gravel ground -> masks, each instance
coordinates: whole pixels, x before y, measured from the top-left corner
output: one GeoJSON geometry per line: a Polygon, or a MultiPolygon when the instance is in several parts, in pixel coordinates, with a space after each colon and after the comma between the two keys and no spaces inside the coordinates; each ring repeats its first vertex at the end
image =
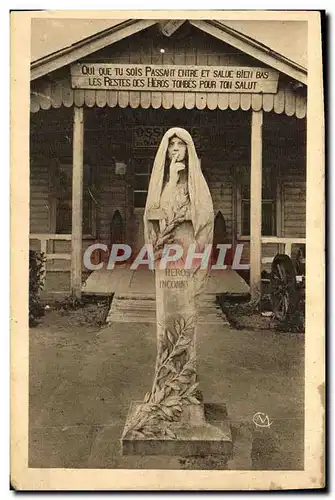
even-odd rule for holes
{"type": "MultiPolygon", "coordinates": [[[[198,467],[191,461],[173,457],[125,457],[120,454],[120,439],[130,402],[140,400],[151,385],[156,352],[156,338],[154,325],[121,323],[102,327],[109,305],[101,300],[93,304],[87,303],[77,311],[65,308],[48,310],[40,325],[30,330],[30,374],[29,467],[114,468],[143,468],[190,469],[198,467]]],[[[197,339],[198,353],[198,370],[205,401],[216,403],[226,402],[234,439],[234,457],[229,463],[229,469],[244,469],[265,470],[274,469],[299,470],[303,469],[304,409],[304,336],[266,330],[235,329],[225,325],[210,325],[199,330],[197,339]],[[257,427],[252,421],[257,411],[269,416],[270,427],[257,427]]],[[[220,463],[209,457],[203,468],[220,468],[220,463]]]]}
{"type": "Polygon", "coordinates": [[[251,329],[256,331],[263,330],[269,330],[280,331],[284,333],[304,333],[305,323],[304,302],[302,302],[294,313],[284,321],[278,321],[275,317],[271,310],[271,305],[268,297],[262,299],[261,304],[256,306],[249,302],[244,302],[238,303],[227,300],[223,296],[218,299],[222,310],[225,314],[230,324],[237,329],[251,329]]]}

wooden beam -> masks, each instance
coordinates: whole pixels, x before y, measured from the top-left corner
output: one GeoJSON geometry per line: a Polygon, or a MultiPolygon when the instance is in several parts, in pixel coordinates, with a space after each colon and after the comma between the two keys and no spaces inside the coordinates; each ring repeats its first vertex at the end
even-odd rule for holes
{"type": "Polygon", "coordinates": [[[31,80],[35,80],[46,74],[56,70],[78,60],[107,46],[117,42],[156,24],[157,20],[147,19],[140,19],[138,20],[129,20],[119,25],[114,26],[109,30],[105,30],[89,37],[74,44],[42,58],[32,63],[30,75],[31,80]]]}
{"type": "Polygon", "coordinates": [[[168,37],[169,37],[173,34],[184,24],[186,20],[185,19],[183,20],[173,19],[168,21],[164,20],[159,23],[161,33],[168,37]]]}
{"type": "Polygon", "coordinates": [[[261,238],[262,216],[262,136],[263,110],[258,111],[252,111],[251,130],[251,160],[250,203],[250,226],[251,230],[250,235],[250,291],[252,300],[256,300],[260,299],[261,289],[260,291],[261,281],[261,250],[262,242],[261,238]]]}
{"type": "Polygon", "coordinates": [[[284,61],[283,56],[279,57],[275,57],[275,53],[269,49],[255,41],[253,41],[229,27],[221,24],[217,26],[214,20],[207,21],[203,20],[189,20],[189,23],[194,26],[212,36],[263,62],[265,64],[307,85],[307,70],[289,61],[284,61]]]}
{"type": "Polygon", "coordinates": [[[32,240],[37,239],[35,240],[40,240],[44,239],[49,240],[55,240],[66,241],[71,240],[72,237],[71,234],[62,234],[44,233],[30,233],[29,238],[32,240]]]}
{"type": "Polygon", "coordinates": [[[72,295],[78,298],[81,298],[82,264],[82,236],[83,202],[83,153],[84,131],[84,109],[74,106],[73,137],[73,163],[72,186],[72,228],[71,251],[71,289],[72,295]]]}

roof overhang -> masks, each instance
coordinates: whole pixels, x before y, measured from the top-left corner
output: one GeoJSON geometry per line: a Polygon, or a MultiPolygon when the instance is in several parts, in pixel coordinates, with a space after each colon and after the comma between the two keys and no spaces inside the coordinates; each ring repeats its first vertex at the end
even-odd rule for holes
{"type": "Polygon", "coordinates": [[[281,72],[306,85],[307,85],[307,70],[301,66],[282,55],[272,50],[266,46],[251,38],[225,25],[218,21],[210,20],[206,21],[196,20],[189,20],[190,24],[220,40],[257,59],[265,64],[274,68],[281,72]]]}
{"type": "Polygon", "coordinates": [[[157,20],[129,20],[121,23],[111,28],[84,39],[74,44],[35,61],[31,65],[31,80],[35,80],[49,73],[76,61],[107,46],[115,43],[147,28],[157,23],[157,20]]]}
{"type": "MultiPolygon", "coordinates": [[[[128,20],[84,39],[74,44],[35,61],[31,65],[31,80],[35,80],[51,72],[61,68],[93,53],[143,30],[159,22],[159,20],[145,19],[139,20],[128,20]]],[[[301,66],[269,48],[257,41],[229,27],[218,21],[212,20],[189,20],[190,24],[208,34],[230,45],[269,66],[275,69],[306,85],[307,85],[307,70],[301,66]]]]}

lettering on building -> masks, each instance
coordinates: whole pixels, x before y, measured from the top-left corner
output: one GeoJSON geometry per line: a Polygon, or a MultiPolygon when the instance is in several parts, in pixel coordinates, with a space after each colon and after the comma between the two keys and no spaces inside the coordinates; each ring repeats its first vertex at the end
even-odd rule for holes
{"type": "Polygon", "coordinates": [[[71,65],[72,87],[76,89],[119,90],[151,91],[194,92],[215,92],[219,93],[226,92],[232,93],[236,92],[259,93],[276,93],[278,84],[279,72],[270,68],[219,66],[200,66],[121,64],[93,63],[81,63],[71,65]]]}

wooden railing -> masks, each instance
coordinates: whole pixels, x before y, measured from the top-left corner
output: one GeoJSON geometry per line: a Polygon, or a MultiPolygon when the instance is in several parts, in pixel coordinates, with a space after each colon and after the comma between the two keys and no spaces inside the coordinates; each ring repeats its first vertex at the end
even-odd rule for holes
{"type": "MultiPolygon", "coordinates": [[[[283,237],[261,237],[262,244],[277,244],[282,245],[284,248],[283,254],[284,253],[290,257],[292,256],[292,244],[306,244],[306,238],[283,237]]],[[[274,259],[275,255],[272,257],[263,257],[261,261],[263,264],[272,263],[273,259],[274,259]]]]}
{"type": "MultiPolygon", "coordinates": [[[[71,260],[71,253],[47,253],[47,245],[48,241],[71,241],[73,235],[69,234],[32,233],[29,237],[30,240],[38,240],[40,243],[40,251],[44,253],[47,260],[59,259],[60,260],[71,260]]],[[[280,251],[291,257],[292,249],[292,244],[306,244],[306,238],[282,237],[269,237],[261,237],[262,244],[274,244],[281,245],[282,249],[280,251]]],[[[264,264],[272,263],[275,255],[271,257],[262,257],[261,262],[264,264]]],[[[52,271],[64,271],[64,269],[53,268],[52,271]]],[[[44,276],[46,275],[46,268],[43,270],[45,271],[44,276]]]]}
{"type": "MultiPolygon", "coordinates": [[[[71,241],[71,234],[61,234],[39,233],[32,233],[28,236],[30,240],[38,240],[40,243],[40,251],[44,253],[47,260],[52,260],[56,259],[63,260],[71,260],[71,253],[47,253],[47,245],[48,241],[71,241]]],[[[64,271],[64,269],[56,269],[56,268],[52,271],[64,271]]],[[[46,274],[46,265],[44,271],[44,278],[46,274]]]]}

